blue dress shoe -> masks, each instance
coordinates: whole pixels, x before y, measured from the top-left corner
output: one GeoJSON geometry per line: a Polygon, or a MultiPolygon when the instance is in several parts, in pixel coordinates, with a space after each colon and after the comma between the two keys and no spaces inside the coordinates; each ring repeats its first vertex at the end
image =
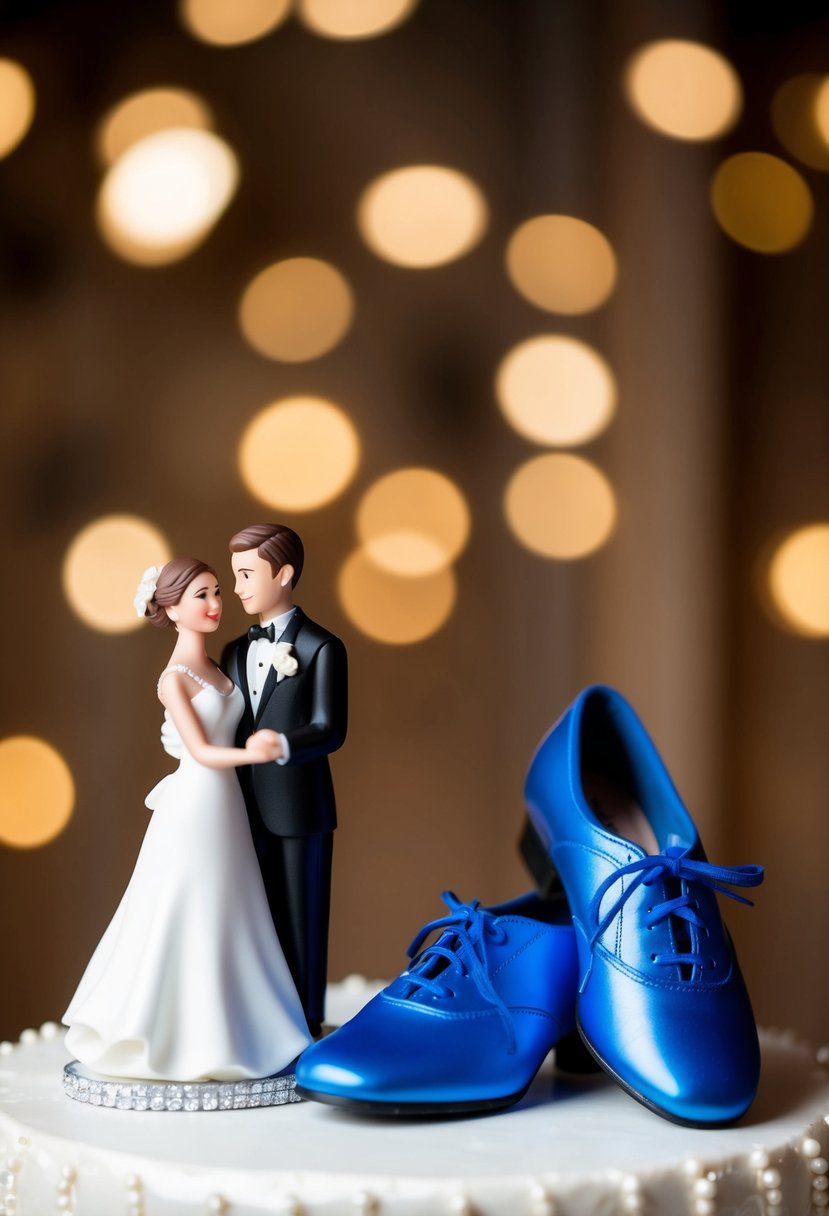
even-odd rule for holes
{"type": "Polygon", "coordinates": [[[530,765],[525,791],[531,828],[525,836],[525,855],[540,881],[548,884],[553,869],[563,885],[572,910],[579,955],[578,1028],[597,1062],[632,1096],[667,1119],[693,1126],[714,1126],[732,1122],[746,1111],[756,1092],[760,1067],[759,1044],[749,998],[717,904],[716,891],[748,904],[728,886],[756,887],[763,879],[761,866],[725,868],[708,863],[695,827],[655,747],[629,703],[610,687],[595,686],[585,689],[541,743],[530,765]],[[546,873],[537,863],[546,858],[546,873]]]}
{"type": "Polygon", "coordinates": [[[450,1114],[488,1111],[511,1105],[523,1095],[551,1048],[558,1043],[557,1061],[578,1068],[578,1058],[559,1059],[578,1043],[574,1017],[577,977],[576,941],[565,900],[529,895],[487,910],[476,901],[465,905],[448,891],[443,897],[450,913],[424,926],[409,948],[412,964],[347,1023],[303,1052],[296,1066],[297,1092],[300,1096],[370,1114],[399,1115],[450,1114]],[[432,933],[440,934],[432,944],[420,949],[432,933]]]}

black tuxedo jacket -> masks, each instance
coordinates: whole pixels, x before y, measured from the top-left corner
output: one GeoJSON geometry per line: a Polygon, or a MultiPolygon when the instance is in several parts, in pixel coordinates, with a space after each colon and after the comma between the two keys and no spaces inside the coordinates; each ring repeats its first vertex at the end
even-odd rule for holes
{"type": "Polygon", "coordinates": [[[285,735],[290,747],[290,761],[284,765],[271,762],[237,769],[250,816],[278,836],[300,836],[330,831],[336,827],[336,808],[328,755],[342,745],[347,731],[347,657],[342,641],[308,618],[298,607],[279,640],[292,643],[299,671],[278,681],[275,670],[269,672],[257,711],[252,708],[247,678],[247,655],[249,642],[246,634],[227,645],[222,657],[222,670],[242,689],[246,707],[237,732],[237,743],[240,747],[254,730],[268,727],[285,735]]]}

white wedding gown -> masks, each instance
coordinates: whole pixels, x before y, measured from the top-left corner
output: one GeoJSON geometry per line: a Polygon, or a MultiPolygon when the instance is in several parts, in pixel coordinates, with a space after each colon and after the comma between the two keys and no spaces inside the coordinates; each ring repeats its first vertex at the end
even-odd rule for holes
{"type": "MultiPolygon", "coordinates": [[[[260,1078],[283,1070],[311,1041],[297,993],[275,933],[235,769],[213,769],[200,765],[183,746],[179,768],[160,782],[145,799],[153,813],[129,884],[112,920],[91,959],[62,1022],[69,1026],[65,1044],[75,1057],[95,1072],[116,1077],[182,1081],[260,1078]]],[[[231,747],[244,705],[239,688],[226,695],[206,684],[191,702],[211,743],[231,747]]]]}

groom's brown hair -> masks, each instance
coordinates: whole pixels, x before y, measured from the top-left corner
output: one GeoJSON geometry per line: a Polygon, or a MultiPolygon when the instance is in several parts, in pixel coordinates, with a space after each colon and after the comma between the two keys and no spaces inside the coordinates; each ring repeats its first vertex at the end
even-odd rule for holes
{"type": "Polygon", "coordinates": [[[298,534],[288,526],[279,524],[260,524],[247,527],[233,535],[229,543],[229,552],[236,553],[256,549],[258,556],[270,563],[274,579],[284,563],[293,566],[292,588],[296,586],[302,572],[304,561],[304,546],[298,534]]]}

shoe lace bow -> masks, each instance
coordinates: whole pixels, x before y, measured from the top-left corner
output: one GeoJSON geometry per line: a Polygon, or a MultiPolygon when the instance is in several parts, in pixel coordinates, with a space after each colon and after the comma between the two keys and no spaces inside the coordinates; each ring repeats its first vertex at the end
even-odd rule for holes
{"type": "Polygon", "coordinates": [[[495,990],[490,979],[486,945],[488,939],[499,945],[507,939],[504,929],[496,924],[494,916],[480,906],[479,900],[464,904],[452,891],[442,892],[442,899],[451,912],[424,925],[409,945],[407,953],[413,962],[400,978],[439,997],[451,994],[451,986],[445,981],[454,973],[471,979],[481,997],[497,1011],[507,1034],[509,1054],[515,1053],[516,1042],[513,1018],[507,1006],[495,990]],[[421,951],[423,944],[432,932],[440,932],[440,938],[421,951]]]}
{"type": "MultiPolygon", "coordinates": [[[[644,857],[619,868],[600,884],[592,900],[588,913],[588,923],[597,923],[589,943],[590,951],[640,885],[649,886],[663,878],[682,879],[687,886],[681,895],[656,903],[646,912],[645,923],[650,928],[673,916],[697,928],[706,928],[694,890],[694,885],[701,885],[752,907],[752,901],[727,888],[732,886],[754,887],[763,882],[764,872],[762,865],[745,865],[728,868],[688,857],[689,849],[670,845],[663,853],[644,857]],[[625,886],[610,908],[600,917],[600,909],[603,898],[611,886],[631,875],[633,880],[625,886]]],[[[685,964],[694,966],[704,964],[704,957],[696,951],[674,951],[652,955],[653,962],[664,965],[685,964]]]]}

